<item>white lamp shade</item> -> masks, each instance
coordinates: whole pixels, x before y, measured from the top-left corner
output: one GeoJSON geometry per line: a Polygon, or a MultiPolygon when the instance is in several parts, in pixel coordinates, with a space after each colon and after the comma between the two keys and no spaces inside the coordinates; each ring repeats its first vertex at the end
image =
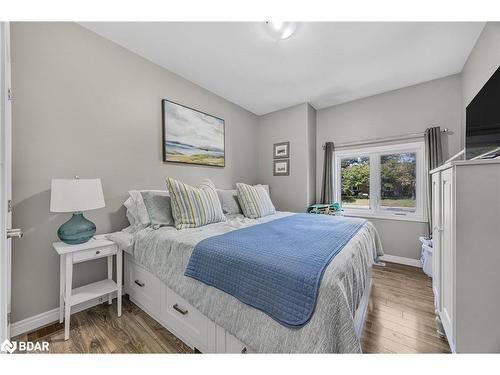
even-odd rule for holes
{"type": "Polygon", "coordinates": [[[51,188],[50,212],[75,212],[91,210],[101,208],[105,206],[104,198],[100,179],[52,179],[51,188]]]}

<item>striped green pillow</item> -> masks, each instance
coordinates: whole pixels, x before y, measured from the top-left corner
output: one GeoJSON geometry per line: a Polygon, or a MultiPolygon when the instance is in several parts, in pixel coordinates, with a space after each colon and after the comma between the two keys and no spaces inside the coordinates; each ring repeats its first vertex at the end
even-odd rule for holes
{"type": "Polygon", "coordinates": [[[254,219],[266,216],[276,212],[275,208],[265,188],[261,185],[253,186],[241,183],[236,183],[238,199],[243,212],[246,217],[254,219]]]}
{"type": "Polygon", "coordinates": [[[193,228],[226,220],[217,194],[215,186],[212,181],[208,179],[204,181],[196,187],[191,186],[171,178],[167,178],[167,187],[171,197],[171,205],[176,229],[193,228]]]}

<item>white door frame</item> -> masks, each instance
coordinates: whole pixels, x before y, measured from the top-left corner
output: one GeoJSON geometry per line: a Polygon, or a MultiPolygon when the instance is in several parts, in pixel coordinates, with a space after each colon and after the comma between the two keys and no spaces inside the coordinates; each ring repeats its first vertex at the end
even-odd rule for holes
{"type": "Polygon", "coordinates": [[[10,315],[11,293],[11,239],[7,239],[7,228],[11,228],[11,214],[8,202],[11,198],[11,100],[9,91],[11,86],[10,65],[10,26],[8,22],[0,22],[0,343],[6,339],[10,339],[10,315]]]}

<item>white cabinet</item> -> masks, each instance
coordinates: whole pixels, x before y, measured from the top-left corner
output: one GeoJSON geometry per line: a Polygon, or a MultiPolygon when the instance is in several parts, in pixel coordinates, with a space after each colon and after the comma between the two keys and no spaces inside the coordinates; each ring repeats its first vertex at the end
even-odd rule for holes
{"type": "Polygon", "coordinates": [[[449,163],[432,171],[433,221],[433,289],[435,296],[436,311],[441,321],[452,350],[463,353],[480,353],[487,352],[500,353],[500,160],[482,160],[480,161],[458,161],[449,163]]]}
{"type": "Polygon", "coordinates": [[[440,232],[441,274],[441,300],[440,317],[449,341],[453,342],[453,336],[454,332],[453,325],[454,313],[454,274],[455,270],[454,263],[455,258],[453,240],[454,242],[454,226],[453,217],[454,213],[453,200],[453,168],[442,171],[441,182],[441,219],[442,217],[440,232]]]}
{"type": "Polygon", "coordinates": [[[432,276],[433,289],[435,300],[435,305],[437,316],[441,310],[441,252],[434,249],[440,249],[441,225],[441,188],[440,173],[434,173],[432,176],[432,185],[431,189],[432,195],[432,212],[433,234],[433,267],[432,276]]]}

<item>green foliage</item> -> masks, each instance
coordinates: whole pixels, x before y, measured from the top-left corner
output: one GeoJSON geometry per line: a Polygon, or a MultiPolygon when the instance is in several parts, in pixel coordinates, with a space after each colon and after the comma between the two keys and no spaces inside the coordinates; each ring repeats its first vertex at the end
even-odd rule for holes
{"type": "Polygon", "coordinates": [[[381,163],[381,177],[382,197],[413,198],[415,198],[416,171],[415,154],[411,154],[395,154],[382,156],[381,163]]]}
{"type": "MultiPolygon", "coordinates": [[[[381,156],[381,194],[383,199],[415,199],[416,179],[416,155],[413,153],[399,153],[381,156]]],[[[367,156],[362,158],[342,159],[342,192],[343,200],[349,202],[364,196],[369,193],[369,180],[370,168],[367,156]]]]}
{"type": "Polygon", "coordinates": [[[353,196],[357,195],[359,191],[362,191],[368,193],[369,179],[369,164],[365,162],[361,162],[348,165],[342,169],[342,195],[347,196],[353,196]]]}

